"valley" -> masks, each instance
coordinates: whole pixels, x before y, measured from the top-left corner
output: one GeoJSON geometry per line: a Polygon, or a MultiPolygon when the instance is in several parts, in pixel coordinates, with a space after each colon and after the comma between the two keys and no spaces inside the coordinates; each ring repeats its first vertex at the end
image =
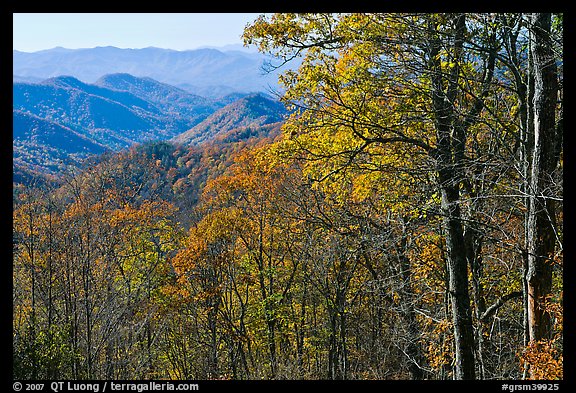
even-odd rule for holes
{"type": "Polygon", "coordinates": [[[122,73],[104,75],[93,83],[85,83],[71,76],[60,76],[33,83],[25,82],[13,82],[13,137],[15,182],[33,175],[54,175],[66,165],[78,166],[86,158],[107,151],[118,151],[143,142],[172,140],[175,144],[196,144],[210,141],[239,128],[257,128],[282,121],[286,111],[282,105],[266,93],[232,93],[216,98],[201,97],[176,87],[147,77],[139,78],[129,74],[122,73]]]}

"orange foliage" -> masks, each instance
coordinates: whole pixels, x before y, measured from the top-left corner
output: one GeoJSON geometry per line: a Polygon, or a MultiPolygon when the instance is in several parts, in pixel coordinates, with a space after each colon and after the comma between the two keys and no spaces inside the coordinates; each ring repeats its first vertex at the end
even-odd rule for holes
{"type": "Polygon", "coordinates": [[[563,356],[561,352],[554,347],[555,340],[544,340],[536,342],[530,342],[521,357],[522,362],[528,364],[530,371],[530,375],[529,379],[536,380],[554,380],[563,379],[563,356]]]}

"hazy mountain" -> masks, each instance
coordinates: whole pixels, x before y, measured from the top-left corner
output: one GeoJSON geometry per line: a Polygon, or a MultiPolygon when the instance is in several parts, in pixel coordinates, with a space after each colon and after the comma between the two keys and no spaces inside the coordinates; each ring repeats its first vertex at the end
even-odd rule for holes
{"type": "Polygon", "coordinates": [[[277,88],[277,71],[267,75],[261,68],[268,58],[261,54],[238,50],[223,51],[210,48],[182,51],[171,50],[152,47],[140,49],[122,49],[109,46],[83,49],[73,49],[57,48],[30,53],[13,50],[13,74],[23,78],[35,77],[40,78],[48,78],[63,75],[70,75],[88,83],[96,82],[102,75],[116,73],[126,73],[139,77],[149,77],[171,85],[186,84],[194,87],[193,93],[209,87],[227,93],[231,91],[268,91],[270,86],[277,88]]]}
{"type": "Polygon", "coordinates": [[[36,83],[40,82],[45,79],[43,78],[41,78],[32,76],[26,77],[17,75],[13,75],[13,83],[36,83]]]}
{"type": "Polygon", "coordinates": [[[187,118],[191,121],[204,118],[225,104],[221,104],[217,101],[196,95],[182,89],[155,80],[150,78],[138,78],[128,73],[106,75],[97,80],[93,85],[115,90],[126,91],[137,97],[149,102],[153,102],[156,107],[165,115],[187,118]]]}
{"type": "Polygon", "coordinates": [[[231,44],[220,46],[202,46],[196,49],[215,49],[223,52],[236,51],[252,53],[258,53],[258,51],[257,47],[253,45],[251,46],[245,46],[242,44],[236,43],[238,44],[231,44]]]}
{"type": "Polygon", "coordinates": [[[65,76],[52,78],[37,84],[23,83],[13,83],[13,108],[69,128],[91,139],[112,149],[122,148],[137,142],[156,139],[168,139],[192,127],[223,105],[189,94],[182,90],[148,79],[135,78],[129,75],[112,75],[101,78],[97,84],[86,84],[73,77],[65,76]]]}
{"type": "Polygon", "coordinates": [[[169,140],[177,135],[183,143],[193,144],[216,139],[236,141],[268,134],[271,127],[257,128],[262,125],[269,125],[281,121],[285,109],[280,103],[262,94],[231,93],[217,100],[200,97],[173,86],[147,78],[140,78],[127,74],[112,74],[101,77],[93,84],[85,83],[71,76],[61,76],[45,80],[39,83],[13,83],[13,133],[14,163],[15,177],[23,177],[22,173],[57,173],[63,163],[77,165],[83,158],[109,150],[116,151],[135,144],[153,140],[169,140]]]}
{"type": "Polygon", "coordinates": [[[84,159],[92,155],[103,153],[108,148],[69,128],[56,123],[36,116],[29,113],[13,110],[13,153],[14,181],[19,182],[33,177],[39,174],[53,174],[62,169],[62,164],[71,165],[77,165],[84,159]]]}
{"type": "Polygon", "coordinates": [[[217,101],[219,105],[223,107],[249,95],[258,94],[256,93],[247,93],[233,92],[220,97],[217,101]]]}
{"type": "Polygon", "coordinates": [[[258,93],[245,96],[236,100],[215,112],[200,123],[189,130],[171,139],[175,142],[185,144],[197,144],[207,141],[216,139],[220,136],[228,134],[233,130],[238,129],[257,128],[283,121],[286,110],[283,104],[263,94],[258,93]]]}
{"type": "Polygon", "coordinates": [[[193,85],[189,83],[180,83],[176,86],[192,94],[215,99],[222,97],[229,94],[238,92],[233,88],[228,86],[198,86],[193,85]]]}

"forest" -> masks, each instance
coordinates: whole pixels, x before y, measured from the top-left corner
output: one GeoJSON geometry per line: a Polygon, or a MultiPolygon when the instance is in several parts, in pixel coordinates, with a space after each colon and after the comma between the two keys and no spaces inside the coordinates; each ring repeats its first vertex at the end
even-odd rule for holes
{"type": "Polygon", "coordinates": [[[290,113],[282,124],[250,129],[199,146],[153,141],[91,158],[79,169],[65,171],[49,182],[31,180],[13,187],[13,375],[14,379],[341,380],[563,380],[563,14],[551,13],[471,13],[301,14],[279,13],[260,17],[244,28],[243,41],[278,60],[268,67],[275,70],[299,58],[301,66],[281,73],[282,101],[290,113]]]}

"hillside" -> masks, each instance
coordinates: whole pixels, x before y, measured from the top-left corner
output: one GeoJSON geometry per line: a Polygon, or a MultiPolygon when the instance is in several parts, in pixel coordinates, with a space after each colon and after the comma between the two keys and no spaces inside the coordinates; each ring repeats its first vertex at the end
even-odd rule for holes
{"type": "Polygon", "coordinates": [[[62,161],[76,165],[85,157],[108,150],[117,150],[148,140],[165,140],[177,135],[193,126],[223,105],[188,93],[182,90],[148,79],[144,80],[127,75],[110,75],[102,78],[98,84],[87,84],[69,76],[62,76],[35,83],[13,83],[13,136],[15,168],[36,173],[56,173],[62,161]]]}
{"type": "Polygon", "coordinates": [[[285,107],[279,102],[262,94],[251,94],[234,101],[209,116],[203,121],[189,130],[171,139],[175,142],[185,144],[198,144],[209,140],[213,140],[230,133],[234,130],[252,128],[259,128],[263,126],[277,123],[282,121],[286,112],[285,107]]]}
{"type": "Polygon", "coordinates": [[[13,153],[14,181],[19,182],[39,174],[54,174],[62,169],[62,164],[78,165],[84,159],[92,155],[100,154],[107,150],[106,147],[69,128],[31,114],[13,110],[13,153]]]}
{"type": "Polygon", "coordinates": [[[40,83],[13,83],[13,108],[18,111],[30,114],[71,129],[111,149],[119,149],[144,140],[168,139],[195,125],[223,105],[188,93],[182,90],[148,79],[141,79],[126,75],[113,75],[103,77],[98,84],[86,84],[73,77],[65,76],[49,79],[40,83]]]}
{"type": "Polygon", "coordinates": [[[13,124],[14,128],[13,137],[13,142],[20,141],[24,143],[31,142],[47,147],[51,147],[60,150],[66,154],[99,154],[106,150],[106,147],[91,140],[85,136],[69,128],[31,114],[15,110],[13,112],[13,124]]]}
{"type": "Polygon", "coordinates": [[[260,125],[269,125],[281,120],[284,109],[281,104],[260,94],[231,93],[216,100],[198,96],[176,87],[148,78],[139,78],[129,74],[112,74],[103,76],[91,85],[70,76],[61,76],[34,83],[13,83],[13,98],[14,123],[13,132],[15,168],[25,172],[55,174],[61,167],[62,161],[76,166],[83,158],[108,150],[115,151],[143,142],[168,140],[180,136],[182,143],[193,144],[216,139],[231,141],[242,140],[269,134],[271,128],[260,129],[260,125]]]}
{"type": "Polygon", "coordinates": [[[152,102],[162,113],[163,115],[184,118],[188,118],[193,120],[206,117],[216,109],[225,104],[220,104],[216,101],[192,94],[182,89],[160,82],[148,77],[140,78],[124,73],[112,74],[103,76],[96,81],[93,85],[108,89],[124,91],[128,92],[137,97],[148,102],[152,102]]]}

